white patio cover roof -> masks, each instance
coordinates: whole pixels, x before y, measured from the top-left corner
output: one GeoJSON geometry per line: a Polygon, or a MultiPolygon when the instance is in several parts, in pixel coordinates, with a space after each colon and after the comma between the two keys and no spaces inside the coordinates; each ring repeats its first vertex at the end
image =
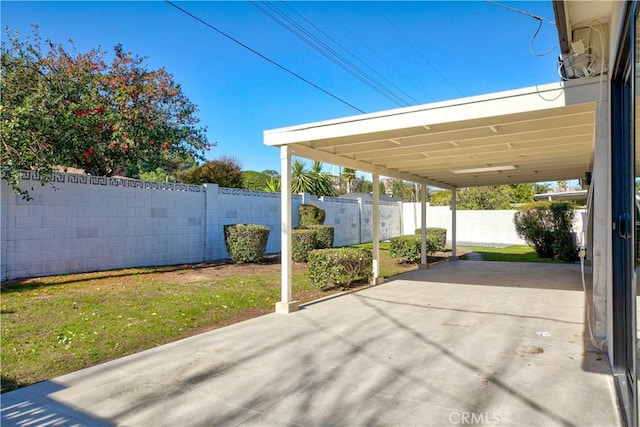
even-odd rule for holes
{"type": "Polygon", "coordinates": [[[294,155],[384,176],[393,177],[444,188],[477,186],[585,178],[585,172],[591,171],[595,136],[595,111],[598,100],[607,97],[606,78],[601,89],[599,77],[551,84],[373,113],[265,131],[264,144],[272,146],[288,145],[294,155]]]}

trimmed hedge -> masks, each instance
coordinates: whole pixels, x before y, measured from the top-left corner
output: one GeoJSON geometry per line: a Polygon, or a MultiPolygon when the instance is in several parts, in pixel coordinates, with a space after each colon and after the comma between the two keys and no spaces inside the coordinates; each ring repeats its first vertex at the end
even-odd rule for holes
{"type": "Polygon", "coordinates": [[[307,262],[311,251],[315,249],[316,245],[316,231],[312,229],[294,229],[292,232],[292,260],[295,262],[307,262]]]}
{"type": "Polygon", "coordinates": [[[299,208],[299,227],[303,228],[314,225],[323,225],[326,217],[326,212],[318,206],[310,204],[302,204],[299,208]]]}
{"type": "Polygon", "coordinates": [[[334,227],[329,225],[313,225],[306,228],[315,231],[316,244],[315,249],[324,249],[333,247],[334,239],[334,227]]]}
{"type": "MultiPolygon", "coordinates": [[[[402,258],[402,261],[406,263],[418,263],[421,259],[421,248],[420,235],[410,235],[406,236],[401,236],[390,238],[390,246],[389,255],[394,258],[402,258]]],[[[433,232],[426,235],[426,246],[427,254],[433,254],[434,252],[444,250],[444,246],[442,243],[442,236],[440,232],[433,232]]],[[[446,230],[444,229],[436,229],[439,230],[446,230]]]]}
{"type": "Polygon", "coordinates": [[[233,262],[242,262],[249,263],[261,261],[264,256],[270,230],[267,226],[254,224],[233,224],[224,226],[225,246],[233,262]]]}
{"type": "Polygon", "coordinates": [[[343,287],[349,287],[356,279],[367,279],[371,277],[373,261],[372,251],[370,249],[350,248],[338,248],[334,249],[320,249],[311,251],[309,255],[309,275],[312,284],[321,289],[326,289],[331,285],[343,287]]]}
{"type": "MultiPolygon", "coordinates": [[[[431,227],[427,227],[425,231],[426,231],[426,235],[427,245],[429,248],[430,242],[432,246],[436,248],[427,252],[444,251],[446,244],[446,228],[431,227]]],[[[421,229],[419,228],[415,230],[415,235],[420,236],[421,234],[421,229]]]]}
{"type": "Polygon", "coordinates": [[[389,255],[394,258],[402,258],[403,261],[407,263],[416,263],[420,261],[421,256],[421,245],[419,237],[415,236],[398,236],[390,239],[390,244],[389,255]]]}

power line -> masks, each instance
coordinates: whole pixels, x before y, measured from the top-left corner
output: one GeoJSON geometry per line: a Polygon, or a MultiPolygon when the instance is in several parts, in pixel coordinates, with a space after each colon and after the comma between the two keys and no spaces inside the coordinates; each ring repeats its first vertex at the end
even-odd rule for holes
{"type": "Polygon", "coordinates": [[[420,104],[420,102],[409,94],[396,85],[359,58],[340,43],[312,22],[297,11],[287,2],[283,2],[288,8],[305,21],[315,29],[340,48],[347,54],[363,65],[379,77],[410,99],[416,104],[420,104]]]}
{"type": "Polygon", "coordinates": [[[464,96],[464,94],[443,74],[430,62],[422,52],[417,49],[417,48],[402,32],[385,16],[386,20],[393,29],[409,44],[434,71],[457,92],[462,96],[464,96]]]}
{"type": "Polygon", "coordinates": [[[365,112],[352,104],[316,84],[301,76],[295,72],[273,60],[238,40],[207,22],[177,5],[169,0],[163,0],[168,4],[178,10],[230,40],[263,59],[302,81],[326,94],[359,112],[364,114],[365,112]]]}
{"type": "Polygon", "coordinates": [[[485,2],[505,9],[531,18],[538,21],[538,26],[530,42],[529,46],[529,50],[532,56],[543,56],[547,55],[560,45],[560,43],[554,46],[550,49],[545,52],[541,53],[535,53],[533,46],[535,41],[544,22],[547,22],[555,26],[555,21],[549,21],[546,19],[537,15],[516,8],[503,4],[499,3],[493,0],[484,0],[485,2]]]}
{"type": "Polygon", "coordinates": [[[301,25],[270,2],[256,2],[250,1],[249,3],[261,12],[295,36],[306,44],[362,82],[400,107],[405,107],[411,105],[410,103],[375,79],[375,78],[358,67],[301,25]]]}
{"type": "Polygon", "coordinates": [[[544,18],[539,16],[519,9],[503,4],[497,2],[493,0],[483,0],[486,2],[493,5],[504,8],[511,11],[524,15],[539,21],[544,21],[548,22],[552,24],[556,24],[552,21],[548,21],[544,18]]]}
{"type": "MultiPolygon", "coordinates": [[[[368,44],[352,31],[338,19],[333,14],[329,13],[336,23],[357,40],[373,54],[379,58],[382,61],[390,68],[398,73],[401,77],[415,88],[421,92],[427,97],[433,100],[436,100],[433,96],[427,92],[422,88],[413,82],[405,75],[392,64],[383,57],[377,52],[371,48],[368,44]]],[[[421,102],[415,101],[419,103],[421,102]]]]}

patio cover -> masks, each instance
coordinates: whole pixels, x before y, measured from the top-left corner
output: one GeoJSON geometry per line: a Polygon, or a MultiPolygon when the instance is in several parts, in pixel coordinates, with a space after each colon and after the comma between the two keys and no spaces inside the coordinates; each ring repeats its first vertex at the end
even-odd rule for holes
{"type": "Polygon", "coordinates": [[[376,174],[444,188],[481,186],[584,178],[592,165],[594,148],[596,103],[601,96],[598,77],[557,83],[447,101],[265,131],[264,144],[272,146],[289,146],[293,155],[376,174]]]}
{"type": "MultiPolygon", "coordinates": [[[[298,304],[292,298],[291,230],[292,226],[290,188],[292,155],[371,173],[373,184],[372,231],[373,255],[373,282],[381,283],[378,273],[379,249],[379,175],[421,183],[421,266],[427,268],[425,231],[426,223],[426,185],[449,189],[464,187],[576,179],[582,178],[593,169],[597,116],[602,116],[604,110],[597,104],[606,97],[607,91],[602,78],[591,78],[550,84],[528,88],[429,104],[265,131],[263,140],[266,145],[281,147],[281,221],[282,299],[276,305],[276,312],[289,313],[298,309],[298,304]]],[[[452,190],[452,258],[456,258],[456,192],[452,190]]]]}

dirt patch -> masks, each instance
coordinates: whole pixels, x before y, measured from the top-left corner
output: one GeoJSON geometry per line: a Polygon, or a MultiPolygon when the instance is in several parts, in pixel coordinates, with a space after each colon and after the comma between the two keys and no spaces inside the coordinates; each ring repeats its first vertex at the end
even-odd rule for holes
{"type": "MultiPolygon", "coordinates": [[[[195,282],[214,278],[221,279],[232,278],[247,275],[263,275],[280,273],[280,260],[279,255],[269,255],[264,258],[263,262],[247,264],[239,263],[234,263],[230,261],[216,261],[185,265],[181,266],[179,270],[162,273],[163,280],[172,281],[178,280],[182,282],[195,282]]],[[[294,265],[294,270],[299,271],[306,269],[306,265],[302,264],[294,265]]]]}

